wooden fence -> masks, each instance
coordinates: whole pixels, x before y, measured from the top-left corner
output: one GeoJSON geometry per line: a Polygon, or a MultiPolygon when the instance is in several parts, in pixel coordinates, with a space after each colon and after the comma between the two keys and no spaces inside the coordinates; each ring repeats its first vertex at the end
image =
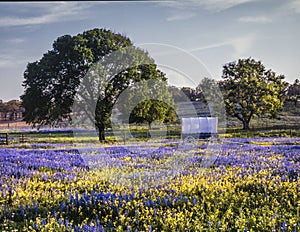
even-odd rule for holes
{"type": "Polygon", "coordinates": [[[7,133],[0,133],[0,144],[4,145],[8,145],[9,143],[9,134],[7,133]]]}

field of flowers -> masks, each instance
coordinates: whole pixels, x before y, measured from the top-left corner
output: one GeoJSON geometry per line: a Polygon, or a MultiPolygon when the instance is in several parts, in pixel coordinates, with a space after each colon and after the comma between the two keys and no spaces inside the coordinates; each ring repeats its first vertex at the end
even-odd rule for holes
{"type": "Polygon", "coordinates": [[[204,169],[200,165],[208,149],[204,143],[194,148],[194,152],[183,160],[186,164],[175,172],[173,168],[171,176],[167,176],[169,172],[164,172],[163,164],[171,160],[180,143],[167,144],[156,149],[145,148],[139,153],[125,146],[112,146],[103,148],[68,148],[61,145],[50,149],[37,145],[27,149],[21,148],[0,148],[0,231],[244,231],[300,231],[300,138],[286,138],[244,139],[223,139],[221,150],[210,167],[204,169]],[[148,178],[135,182],[131,179],[142,173],[147,173],[148,178]],[[92,158],[95,165],[87,164],[92,158]]]}

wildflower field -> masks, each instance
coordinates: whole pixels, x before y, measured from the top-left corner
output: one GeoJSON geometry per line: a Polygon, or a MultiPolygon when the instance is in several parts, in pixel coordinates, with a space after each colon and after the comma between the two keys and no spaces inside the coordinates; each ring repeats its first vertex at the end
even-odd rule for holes
{"type": "Polygon", "coordinates": [[[167,144],[156,149],[145,148],[139,153],[123,145],[118,146],[74,148],[60,144],[53,144],[51,149],[37,145],[26,148],[0,148],[0,231],[300,231],[300,138],[223,139],[220,153],[216,155],[212,165],[206,168],[200,166],[207,151],[205,143],[197,145],[192,155],[185,157],[186,165],[177,170],[175,166],[171,176],[167,176],[168,172],[164,172],[161,165],[171,160],[180,143],[167,144]],[[147,179],[142,178],[136,182],[131,180],[142,173],[147,173],[147,179]],[[86,163],[94,156],[94,166],[86,163]]]}

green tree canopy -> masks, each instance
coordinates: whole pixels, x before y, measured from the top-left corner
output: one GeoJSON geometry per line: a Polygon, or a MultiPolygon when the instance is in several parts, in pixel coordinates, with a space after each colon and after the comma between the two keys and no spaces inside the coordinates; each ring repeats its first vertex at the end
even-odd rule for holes
{"type": "MultiPolygon", "coordinates": [[[[121,112],[122,112],[124,108],[133,110],[127,115],[123,115],[124,119],[128,119],[127,123],[135,121],[138,118],[142,118],[150,123],[155,120],[163,120],[161,112],[165,111],[166,105],[163,106],[156,104],[148,98],[144,98],[150,89],[160,96],[161,96],[161,100],[171,99],[165,94],[167,93],[161,91],[162,86],[166,85],[166,80],[165,74],[158,70],[155,64],[151,63],[145,63],[148,61],[142,59],[144,63],[136,66],[133,66],[115,75],[107,84],[104,91],[100,95],[96,107],[96,112],[95,116],[96,120],[96,125],[99,130],[100,141],[105,141],[104,128],[111,125],[112,109],[118,107],[121,112]],[[135,93],[140,92],[141,83],[143,83],[143,94],[140,96],[132,95],[132,91],[128,96],[126,92],[133,89],[135,93]],[[162,85],[156,88],[147,85],[151,79],[155,83],[159,83],[162,85]],[[139,103],[144,100],[150,100],[150,101],[143,102],[148,104],[141,104],[139,103]],[[156,113],[149,110],[150,109],[156,109],[156,113]],[[130,122],[130,115],[132,115],[131,119],[135,119],[130,122]],[[118,106],[115,106],[116,102],[118,106]]],[[[131,54],[135,56],[135,52],[131,54]]]]}
{"type": "Polygon", "coordinates": [[[104,29],[93,29],[74,36],[68,35],[61,36],[54,41],[52,50],[45,53],[41,59],[35,62],[28,64],[24,74],[24,79],[23,84],[25,91],[21,97],[25,111],[25,121],[34,125],[44,125],[48,124],[52,125],[56,122],[69,117],[76,89],[82,79],[86,74],[92,64],[99,61],[105,55],[122,47],[131,46],[132,44],[129,38],[104,29]]]}
{"type": "Polygon", "coordinates": [[[154,79],[166,79],[156,67],[153,59],[149,57],[148,53],[138,48],[133,46],[129,38],[104,29],[93,29],[74,36],[67,35],[59,37],[53,44],[53,49],[44,54],[40,60],[28,64],[24,76],[23,86],[25,87],[25,91],[21,98],[26,111],[25,116],[26,122],[36,125],[44,125],[48,124],[52,125],[57,122],[66,119],[70,119],[75,112],[76,117],[83,121],[87,118],[96,127],[99,132],[99,141],[105,141],[104,129],[110,125],[111,110],[116,101],[121,93],[136,82],[143,80],[154,79]]]}
{"type": "Polygon", "coordinates": [[[224,93],[224,98],[227,112],[234,117],[238,118],[243,124],[243,129],[249,129],[249,123],[254,114],[261,115],[268,114],[273,118],[282,107],[283,103],[282,98],[284,86],[283,80],[285,76],[281,75],[277,75],[271,70],[267,70],[262,63],[251,58],[240,59],[236,62],[231,62],[224,65],[222,78],[224,79],[223,85],[224,93]]]}
{"type": "Polygon", "coordinates": [[[123,115],[119,118],[126,123],[143,122],[147,122],[150,130],[151,126],[151,122],[158,121],[165,123],[173,122],[177,120],[175,108],[175,103],[171,92],[168,86],[166,81],[165,74],[155,69],[152,69],[155,78],[148,80],[143,80],[139,82],[132,86],[122,93],[117,105],[119,112],[123,115]]]}
{"type": "Polygon", "coordinates": [[[99,132],[99,139],[101,142],[105,141],[105,128],[110,127],[111,123],[112,110],[121,93],[137,82],[154,78],[158,78],[162,77],[154,73],[161,73],[156,68],[153,60],[149,57],[147,53],[140,49],[130,45],[129,47],[123,48],[109,54],[103,57],[102,60],[92,66],[87,74],[83,79],[78,89],[75,99],[76,112],[84,112],[82,119],[88,118],[89,124],[94,124],[99,132]]]}

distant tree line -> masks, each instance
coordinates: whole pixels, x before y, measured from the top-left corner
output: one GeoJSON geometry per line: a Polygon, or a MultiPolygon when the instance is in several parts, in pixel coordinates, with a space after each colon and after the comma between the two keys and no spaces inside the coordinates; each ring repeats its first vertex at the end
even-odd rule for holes
{"type": "Polygon", "coordinates": [[[129,38],[105,29],[93,29],[74,36],[66,35],[59,37],[53,44],[53,48],[42,56],[40,60],[28,64],[24,74],[24,80],[23,84],[25,91],[21,98],[25,111],[25,121],[34,125],[53,125],[60,121],[69,120],[75,100],[81,112],[85,112],[89,120],[94,121],[99,134],[99,138],[101,142],[105,141],[105,128],[111,126],[111,117],[114,106],[123,92],[128,89],[133,90],[127,96],[123,106],[130,108],[138,99],[140,103],[134,107],[129,118],[130,123],[145,121],[150,125],[155,120],[170,122],[177,120],[174,105],[174,101],[180,100],[182,91],[190,101],[215,102],[223,100],[228,115],[238,118],[243,125],[243,129],[249,129],[250,121],[254,115],[266,115],[274,118],[283,107],[284,101],[292,101],[296,107],[300,94],[300,84],[298,79],[292,84],[285,83],[283,75],[278,75],[274,72],[265,68],[261,61],[256,61],[252,57],[231,62],[223,66],[222,81],[217,81],[207,78],[203,79],[197,88],[184,87],[180,89],[176,87],[167,87],[167,79],[166,74],[159,70],[154,61],[147,52],[135,47],[129,38]],[[139,93],[135,87],[135,83],[144,83],[139,93]],[[215,96],[215,89],[220,89],[223,96],[215,96]],[[149,82],[160,83],[149,87],[149,82]],[[96,95],[97,101],[93,102],[96,95]]]}
{"type": "MultiPolygon", "coordinates": [[[[282,98],[284,102],[284,103],[291,102],[295,105],[293,106],[298,106],[298,105],[300,101],[300,83],[299,79],[296,79],[292,84],[288,82],[284,82],[284,89],[282,98]]],[[[180,88],[180,91],[184,92],[191,102],[192,101],[205,101],[202,94],[201,93],[201,87],[202,83],[201,82],[197,88],[185,87],[180,88]]],[[[224,91],[224,89],[226,85],[226,81],[221,80],[219,81],[215,81],[215,84],[217,84],[220,89],[224,91]]],[[[203,78],[205,79],[209,79],[210,78],[203,78]]],[[[215,80],[210,79],[212,81],[214,81],[215,80]]]]}
{"type": "Polygon", "coordinates": [[[11,121],[22,120],[23,118],[23,114],[25,110],[22,106],[22,105],[21,101],[17,100],[11,100],[7,102],[2,102],[4,101],[0,100],[0,121],[11,121]]]}

